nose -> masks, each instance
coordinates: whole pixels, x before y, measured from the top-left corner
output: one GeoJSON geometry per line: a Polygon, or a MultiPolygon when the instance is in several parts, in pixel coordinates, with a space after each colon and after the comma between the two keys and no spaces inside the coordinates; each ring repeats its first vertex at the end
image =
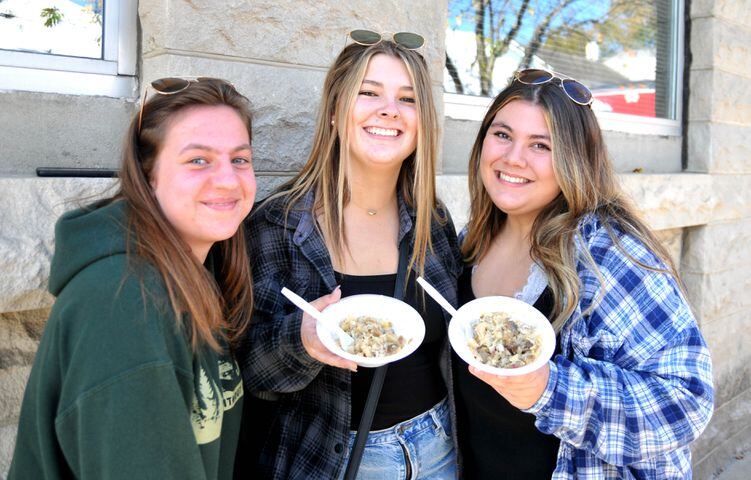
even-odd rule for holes
{"type": "Polygon", "coordinates": [[[521,167],[526,167],[526,159],[524,158],[523,149],[524,148],[523,144],[514,142],[507,150],[505,155],[505,159],[506,163],[512,166],[521,167]]]}
{"type": "Polygon", "coordinates": [[[223,159],[215,163],[215,170],[212,179],[213,183],[216,188],[233,189],[239,185],[238,174],[233,165],[231,159],[223,159]]]}
{"type": "Polygon", "coordinates": [[[395,99],[386,99],[381,107],[379,111],[379,116],[386,118],[392,118],[397,119],[400,115],[400,113],[398,105],[395,99]]]}

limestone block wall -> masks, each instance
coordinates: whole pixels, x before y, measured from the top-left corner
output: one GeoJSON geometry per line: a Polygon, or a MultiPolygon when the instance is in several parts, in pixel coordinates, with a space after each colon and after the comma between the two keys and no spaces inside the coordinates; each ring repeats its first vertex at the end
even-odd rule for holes
{"type": "Polygon", "coordinates": [[[121,150],[121,138],[135,109],[136,92],[129,98],[114,98],[13,91],[0,91],[0,176],[34,175],[36,166],[65,167],[116,168],[121,150]]]}
{"type": "Polygon", "coordinates": [[[442,96],[443,42],[447,11],[446,0],[415,0],[406,5],[399,0],[310,2],[305,0],[236,2],[187,1],[181,0],[143,0],[138,3],[142,30],[142,78],[146,80],[171,75],[212,75],[230,80],[251,99],[255,116],[254,133],[255,167],[260,176],[290,174],[298,171],[309,150],[316,112],[326,71],[337,54],[347,43],[347,32],[358,27],[385,32],[411,31],[424,35],[426,42],[423,52],[429,62],[436,100],[442,96]],[[200,25],[198,29],[183,26],[200,25]]]}
{"type": "Polygon", "coordinates": [[[751,287],[751,212],[746,194],[751,188],[751,102],[747,94],[751,81],[751,9],[748,1],[695,1],[691,2],[691,54],[688,142],[688,170],[709,175],[719,187],[735,193],[738,209],[734,218],[710,218],[705,225],[688,229],[685,235],[682,269],[685,282],[713,356],[716,394],[716,409],[710,426],[694,446],[695,478],[714,478],[735,456],[751,454],[751,336],[749,316],[751,300],[748,294],[751,287]]]}

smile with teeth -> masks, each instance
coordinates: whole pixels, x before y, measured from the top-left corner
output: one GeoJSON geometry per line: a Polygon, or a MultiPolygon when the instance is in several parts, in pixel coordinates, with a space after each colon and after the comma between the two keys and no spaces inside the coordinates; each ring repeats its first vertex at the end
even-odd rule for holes
{"type": "Polygon", "coordinates": [[[375,127],[366,127],[365,130],[369,133],[375,135],[393,137],[399,136],[399,130],[394,129],[390,129],[375,127]]]}
{"type": "Polygon", "coordinates": [[[238,200],[218,200],[214,201],[207,201],[201,202],[206,206],[213,209],[220,210],[226,210],[233,209],[238,202],[238,200]]]}
{"type": "Polygon", "coordinates": [[[521,184],[529,183],[531,181],[527,179],[522,177],[512,176],[500,171],[496,172],[498,178],[502,180],[510,183],[521,184]]]}

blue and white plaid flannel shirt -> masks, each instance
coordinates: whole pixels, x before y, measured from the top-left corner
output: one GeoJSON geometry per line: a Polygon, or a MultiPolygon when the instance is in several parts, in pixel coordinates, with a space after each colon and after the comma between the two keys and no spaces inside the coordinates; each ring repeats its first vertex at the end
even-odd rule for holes
{"type": "Polygon", "coordinates": [[[583,260],[577,264],[582,287],[580,303],[560,333],[562,353],[551,360],[549,381],[541,398],[527,412],[535,415],[537,429],[562,439],[553,479],[691,479],[691,454],[688,446],[707,426],[713,411],[712,367],[709,352],[692,313],[675,280],[669,275],[640,267],[634,260],[653,267],[662,265],[644,245],[629,235],[618,232],[623,251],[616,247],[602,224],[592,216],[581,221],[577,245],[580,254],[586,247],[601,273],[604,285],[583,260]]]}

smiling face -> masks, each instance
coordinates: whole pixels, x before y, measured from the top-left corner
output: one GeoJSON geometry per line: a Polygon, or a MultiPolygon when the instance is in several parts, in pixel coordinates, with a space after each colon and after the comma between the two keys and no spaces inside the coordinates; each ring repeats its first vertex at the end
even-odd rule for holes
{"type": "Polygon", "coordinates": [[[370,59],[348,122],[349,151],[353,164],[366,170],[377,168],[399,169],[404,160],[415,151],[417,140],[417,111],[413,86],[408,72],[402,60],[385,54],[377,54],[370,59]]]}
{"type": "Polygon", "coordinates": [[[202,262],[212,244],[230,238],[250,211],[255,198],[256,186],[249,135],[246,127],[240,117],[230,106],[196,106],[183,109],[168,128],[151,176],[150,182],[157,200],[166,218],[190,247],[193,254],[202,262]]]}
{"type": "Polygon", "coordinates": [[[552,154],[552,142],[543,111],[541,107],[522,100],[514,100],[500,109],[493,119],[484,139],[480,161],[480,175],[485,188],[493,203],[510,217],[524,218],[531,223],[543,208],[556,198],[560,191],[553,169],[552,154]]]}

